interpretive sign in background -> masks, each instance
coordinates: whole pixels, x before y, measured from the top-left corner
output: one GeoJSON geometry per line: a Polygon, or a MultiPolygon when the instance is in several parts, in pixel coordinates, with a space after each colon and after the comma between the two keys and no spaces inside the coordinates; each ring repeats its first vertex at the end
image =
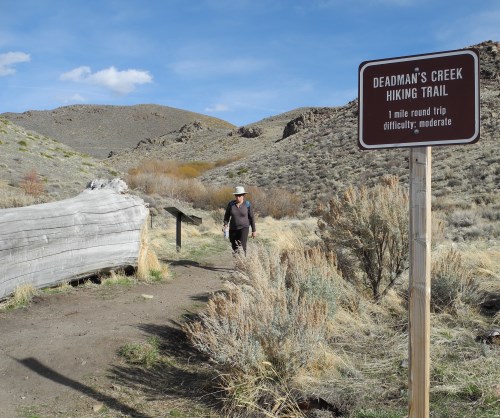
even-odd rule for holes
{"type": "Polygon", "coordinates": [[[359,67],[358,87],[359,91],[359,146],[364,149],[370,149],[465,144],[476,142],[479,138],[480,127],[479,102],[479,54],[473,49],[460,50],[364,62],[359,67]]]}

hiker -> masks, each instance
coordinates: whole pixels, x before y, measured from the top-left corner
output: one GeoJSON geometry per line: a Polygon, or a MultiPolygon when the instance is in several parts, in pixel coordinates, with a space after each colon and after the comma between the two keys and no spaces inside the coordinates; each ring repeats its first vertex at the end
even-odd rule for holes
{"type": "Polygon", "coordinates": [[[252,228],[251,237],[255,239],[256,233],[256,229],[253,209],[249,201],[244,199],[247,193],[243,186],[237,186],[234,193],[235,199],[229,202],[225,211],[223,231],[226,231],[229,224],[229,238],[234,254],[238,253],[241,247],[246,255],[247,241],[250,227],[252,228]]]}

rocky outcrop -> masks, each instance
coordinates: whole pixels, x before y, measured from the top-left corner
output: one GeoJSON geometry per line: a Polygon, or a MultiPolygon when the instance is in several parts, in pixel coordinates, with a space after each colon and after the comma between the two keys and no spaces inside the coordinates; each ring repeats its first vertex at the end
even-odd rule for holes
{"type": "Polygon", "coordinates": [[[500,79],[500,42],[494,42],[490,40],[482,43],[473,48],[477,49],[480,55],[480,75],[481,79],[486,80],[496,80],[500,79]]]}
{"type": "Polygon", "coordinates": [[[188,142],[192,138],[195,133],[202,131],[210,131],[211,129],[208,125],[200,121],[196,121],[184,125],[178,130],[176,130],[152,139],[150,138],[146,138],[142,140],[136,145],[135,149],[139,149],[148,148],[152,146],[166,146],[169,144],[177,142],[188,142]]]}
{"type": "Polygon", "coordinates": [[[257,127],[247,127],[243,126],[238,129],[237,134],[245,138],[254,138],[258,137],[262,135],[263,131],[261,128],[257,127]]]}
{"type": "Polygon", "coordinates": [[[305,129],[320,125],[325,124],[326,120],[330,119],[331,115],[336,111],[331,108],[320,108],[318,109],[312,109],[302,114],[298,117],[288,122],[284,129],[283,134],[281,139],[284,139],[301,131],[305,129]]]}

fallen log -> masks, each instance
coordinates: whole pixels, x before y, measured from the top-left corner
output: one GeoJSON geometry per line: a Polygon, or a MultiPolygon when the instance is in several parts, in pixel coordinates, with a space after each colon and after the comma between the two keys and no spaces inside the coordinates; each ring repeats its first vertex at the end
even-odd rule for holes
{"type": "Polygon", "coordinates": [[[148,210],[141,198],[121,193],[127,188],[125,183],[115,180],[111,183],[96,181],[89,184],[89,188],[76,197],[61,201],[25,207],[0,210],[0,300],[14,292],[17,287],[29,284],[36,288],[42,288],[84,277],[103,271],[128,266],[137,266],[141,247],[141,233],[147,226],[148,210]]]}

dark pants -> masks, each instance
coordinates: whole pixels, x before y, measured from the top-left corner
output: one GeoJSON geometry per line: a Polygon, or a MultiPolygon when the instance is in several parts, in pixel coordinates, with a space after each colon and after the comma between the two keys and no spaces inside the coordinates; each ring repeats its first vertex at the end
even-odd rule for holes
{"type": "Polygon", "coordinates": [[[241,247],[246,255],[247,242],[249,233],[249,227],[244,228],[235,230],[231,229],[229,231],[229,237],[233,251],[233,252],[237,253],[241,247]]]}

